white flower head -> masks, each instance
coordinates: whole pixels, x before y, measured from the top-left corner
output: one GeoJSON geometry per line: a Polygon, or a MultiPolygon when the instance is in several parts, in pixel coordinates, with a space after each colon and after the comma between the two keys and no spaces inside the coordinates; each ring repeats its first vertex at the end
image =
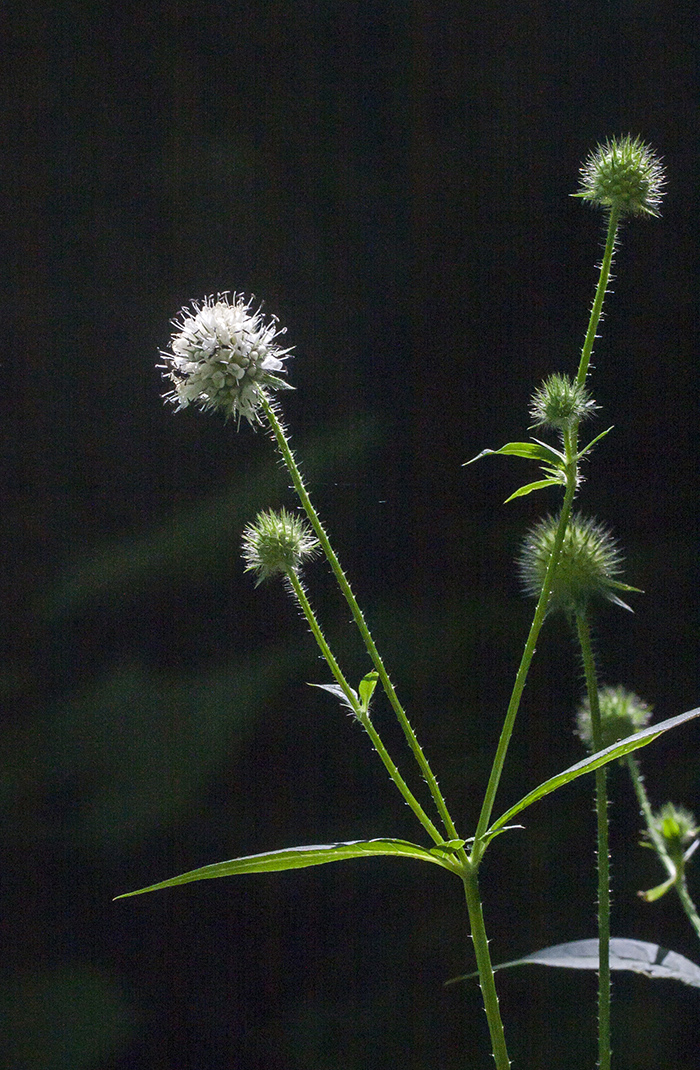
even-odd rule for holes
{"type": "Polygon", "coordinates": [[[219,410],[228,418],[235,414],[239,423],[242,416],[252,424],[260,421],[261,398],[264,390],[294,389],[277,375],[285,371],[282,363],[291,350],[280,348],[276,341],[285,331],[273,316],[266,322],[259,307],[253,312],[253,301],[240,294],[221,293],[185,307],[172,322],[176,329],[171,338],[168,350],[161,352],[166,370],[164,375],[175,387],[163,396],[176,405],[178,411],[193,403],[205,410],[219,410]]]}

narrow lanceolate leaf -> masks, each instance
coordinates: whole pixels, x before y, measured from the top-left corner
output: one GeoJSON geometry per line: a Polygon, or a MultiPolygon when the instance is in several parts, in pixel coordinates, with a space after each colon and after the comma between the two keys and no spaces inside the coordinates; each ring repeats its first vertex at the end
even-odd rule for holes
{"type": "MultiPolygon", "coordinates": [[[[655,944],[633,939],[613,938],[610,942],[610,968],[614,970],[628,970],[652,978],[671,979],[696,987],[700,987],[700,967],[683,956],[655,944]]],[[[555,967],[598,971],[599,967],[599,939],[589,939],[560,944],[535,952],[513,961],[494,966],[494,970],[527,964],[534,964],[555,967]]],[[[474,973],[450,979],[446,984],[450,984],[476,976],[474,973]]]]}
{"type": "Polygon", "coordinates": [[[594,445],[600,441],[604,437],[613,429],[614,425],[612,425],[602,432],[589,442],[583,449],[579,451],[578,456],[579,460],[581,458],[592,449],[594,445]]]}
{"type": "Polygon", "coordinates": [[[511,442],[496,450],[486,449],[464,464],[470,464],[486,456],[501,455],[510,455],[523,457],[527,459],[542,461],[558,469],[567,462],[565,456],[554,448],[539,442],[511,442]]]}
{"type": "Polygon", "coordinates": [[[447,854],[434,855],[430,851],[412,843],[398,839],[374,839],[366,841],[352,841],[326,845],[303,846],[247,856],[205,866],[143,888],[115,897],[119,899],[196,881],[242,874],[271,872],[316,866],[336,861],[373,856],[385,856],[404,857],[430,862],[457,873],[461,872],[459,864],[447,854]]]}
{"type": "Polygon", "coordinates": [[[540,799],[582,775],[589,773],[648,744],[664,733],[700,715],[699,707],[649,727],[590,756],[541,784],[530,792],[500,817],[487,832],[487,836],[500,829],[515,816],[540,799]]]}
{"type": "Polygon", "coordinates": [[[550,486],[557,485],[561,485],[561,480],[556,478],[547,478],[547,479],[536,481],[521,487],[512,494],[505,500],[504,505],[519,497],[528,495],[534,491],[550,486]]]}

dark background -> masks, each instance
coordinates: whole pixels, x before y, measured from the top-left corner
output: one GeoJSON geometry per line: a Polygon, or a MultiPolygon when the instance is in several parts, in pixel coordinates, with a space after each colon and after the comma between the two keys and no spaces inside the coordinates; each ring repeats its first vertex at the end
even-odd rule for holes
{"type": "MultiPolygon", "coordinates": [[[[579,165],[600,138],[640,133],[664,156],[669,178],[662,219],[625,225],[591,384],[602,411],[595,430],[616,424],[591,463],[579,506],[610,524],[624,547],[636,614],[605,609],[594,623],[602,679],[638,690],[664,719],[698,704],[697,393],[698,18],[696,4],[654,0],[506,3],[315,0],[133,4],[95,1],[12,5],[1,14],[5,76],[6,304],[1,372],[3,617],[1,826],[3,1064],[14,1070],[350,1070],[487,1068],[491,1063],[477,984],[442,987],[443,980],[474,967],[459,887],[439,870],[397,860],[367,860],[299,872],[203,883],[112,904],[113,895],[206,863],[281,846],[388,835],[424,840],[365,739],[329,696],[305,685],[329,679],[298,613],[279,585],[255,591],[239,560],[240,531],[259,508],[294,503],[266,437],[192,410],[176,415],[162,404],[157,357],[180,305],[218,290],[252,291],[286,325],[295,353],[283,409],[313,494],[463,834],[472,831],[532,608],[520,595],[513,560],[526,527],[558,503],[552,491],[501,505],[536,470],[517,459],[495,458],[464,470],[464,459],[526,433],[528,395],[546,373],[576,370],[603,243],[603,216],[573,199],[579,165]]],[[[481,870],[494,961],[595,933],[592,784],[584,779],[527,812],[526,829],[500,838],[481,870]]],[[[525,967],[498,978],[515,1067],[590,1067],[595,1061],[595,976],[525,967]]],[[[543,632],[496,809],[583,755],[570,729],[583,680],[572,638],[553,621],[543,632]]],[[[625,973],[614,978],[617,1068],[698,1067],[698,991],[625,973]]],[[[699,961],[700,948],[673,895],[646,907],[634,895],[663,877],[652,854],[638,849],[639,816],[621,768],[611,772],[614,934],[657,941],[699,961]]],[[[688,726],[643,754],[650,795],[698,808],[698,729],[688,726]]],[[[311,596],[352,679],[369,668],[325,567],[308,569],[311,596]]],[[[410,774],[408,755],[381,698],[376,721],[410,774]]]]}

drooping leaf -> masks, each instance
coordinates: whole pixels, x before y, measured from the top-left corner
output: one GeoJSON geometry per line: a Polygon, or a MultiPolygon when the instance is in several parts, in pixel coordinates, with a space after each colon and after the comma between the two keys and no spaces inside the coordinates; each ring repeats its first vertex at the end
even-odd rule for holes
{"type": "Polygon", "coordinates": [[[433,855],[429,850],[404,840],[379,838],[366,841],[350,841],[327,845],[302,846],[247,856],[205,866],[143,888],[115,897],[121,899],[165,888],[202,880],[244,874],[270,872],[311,867],[337,861],[374,856],[406,857],[437,864],[453,872],[460,873],[459,864],[451,859],[448,854],[433,855]]]}
{"type": "MultiPolygon", "coordinates": [[[[354,713],[355,711],[351,703],[343,690],[339,684],[323,684],[309,683],[309,685],[324,690],[335,696],[340,702],[354,713]]],[[[360,699],[357,693],[351,688],[352,694],[360,706],[360,699]]]]}
{"type": "MultiPolygon", "coordinates": [[[[610,969],[615,970],[628,970],[652,978],[671,979],[696,987],[700,987],[700,967],[680,954],[666,949],[657,944],[626,938],[611,938],[610,943],[610,969]]],[[[599,939],[588,939],[559,944],[530,954],[516,960],[494,966],[494,970],[527,964],[534,964],[555,967],[588,970],[599,970],[599,939]]],[[[452,979],[445,984],[451,984],[477,975],[466,974],[452,979]]]]}
{"type": "Polygon", "coordinates": [[[586,758],[544,782],[530,792],[501,816],[488,830],[487,835],[491,834],[501,828],[515,816],[535,802],[582,775],[591,772],[648,744],[664,733],[700,715],[700,707],[660,722],[606,748],[586,758]]]}
{"type": "Polygon", "coordinates": [[[523,457],[527,459],[542,461],[558,469],[566,460],[563,454],[546,444],[535,441],[536,442],[511,442],[496,450],[487,449],[483,450],[476,456],[463,464],[468,465],[486,456],[499,455],[510,455],[523,457]]]}
{"type": "Polygon", "coordinates": [[[504,505],[519,497],[528,495],[534,491],[550,486],[557,485],[561,485],[561,480],[551,477],[546,479],[537,481],[523,486],[510,495],[504,502],[504,505]]]}

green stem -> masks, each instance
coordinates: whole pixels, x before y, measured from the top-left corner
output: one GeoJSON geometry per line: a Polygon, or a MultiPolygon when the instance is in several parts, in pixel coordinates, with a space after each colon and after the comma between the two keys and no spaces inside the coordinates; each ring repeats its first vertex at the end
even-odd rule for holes
{"type": "MultiPolygon", "coordinates": [[[[610,934],[610,877],[609,868],[607,775],[606,766],[595,771],[596,786],[597,843],[598,859],[598,925],[599,947],[599,1012],[598,1029],[600,1070],[610,1070],[611,1058],[610,1010],[611,1006],[611,989],[609,956],[610,934]]],[[[590,637],[590,628],[584,611],[576,613],[577,632],[582,655],[590,711],[593,743],[595,751],[603,750],[600,710],[596,672],[590,637]]]]}
{"type": "Polygon", "coordinates": [[[436,844],[444,843],[444,838],[427,815],[403,779],[372,723],[368,711],[363,709],[341,670],[326,640],[297,573],[292,571],[286,575],[290,585],[324,658],[357,718],[365,729],[374,747],[393,781],[409,806],[436,844]]]}
{"type": "Polygon", "coordinates": [[[496,1070],[509,1070],[510,1064],[495,985],[494,973],[489,952],[478,882],[477,867],[470,867],[463,878],[472,939],[474,947],[484,1005],[487,1018],[496,1070]]]}
{"type": "Polygon", "coordinates": [[[683,908],[697,936],[700,937],[700,918],[695,904],[687,888],[685,872],[677,867],[669,855],[663,837],[659,832],[653,819],[653,813],[637,758],[628,754],[625,759],[648,833],[658,857],[664,866],[681,902],[683,908]]]}
{"type": "Polygon", "coordinates": [[[597,330],[609,281],[616,236],[619,223],[619,211],[613,208],[610,212],[605,249],[601,264],[600,273],[580,360],[577,376],[577,381],[580,386],[585,385],[597,330]]]}
{"type": "Polygon", "coordinates": [[[700,937],[700,918],[695,904],[688,891],[686,881],[685,873],[682,873],[676,881],[674,886],[679,897],[684,910],[698,937],[700,937]]]}
{"type": "MultiPolygon", "coordinates": [[[[546,615],[553,578],[576,490],[578,474],[577,463],[578,424],[564,434],[564,443],[567,459],[567,487],[554,543],[553,550],[513,688],[477,827],[471,859],[477,864],[485,849],[482,835],[487,831],[516,717],[539,634],[546,615]]],[[[577,378],[579,385],[585,384],[609,280],[620,213],[615,209],[611,209],[608,224],[606,243],[598,282],[581,355],[577,378]]]]}
{"type": "Polygon", "coordinates": [[[358,629],[387,696],[397,717],[420,769],[427,783],[450,839],[459,839],[458,834],[434,775],[405,712],[400,702],[348,581],[306,490],[303,480],[282,426],[276,415],[273,407],[262,389],[260,395],[261,404],[283,460],[291,476],[295,490],[310,521],[342,592],[349,606],[355,623],[358,629]]]}
{"type": "Polygon", "coordinates": [[[634,755],[628,754],[625,760],[650,839],[659,858],[667,872],[669,877],[675,881],[677,874],[677,868],[668,853],[665,843],[654,822],[652,809],[638,761],[634,755]]]}
{"type": "Polygon", "coordinates": [[[528,673],[535,651],[537,642],[546,614],[554,575],[570,514],[576,487],[576,475],[573,467],[570,474],[549,562],[541,591],[516,677],[490,775],[477,827],[471,859],[473,863],[478,863],[485,849],[482,837],[488,828],[507,752],[528,673]]]}

